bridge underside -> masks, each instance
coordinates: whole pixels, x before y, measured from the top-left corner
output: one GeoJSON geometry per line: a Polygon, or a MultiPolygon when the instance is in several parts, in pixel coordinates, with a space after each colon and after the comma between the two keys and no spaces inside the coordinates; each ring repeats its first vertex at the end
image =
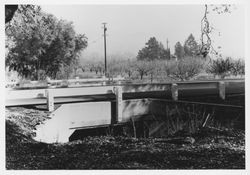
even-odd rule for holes
{"type": "MultiPolygon", "coordinates": [[[[48,120],[37,128],[35,140],[44,142],[48,143],[59,142],[68,142],[71,135],[77,130],[85,129],[90,128],[96,128],[106,126],[113,126],[136,121],[167,121],[172,114],[174,110],[176,105],[182,104],[185,105],[190,102],[184,101],[177,101],[158,99],[147,99],[143,99],[123,100],[122,103],[123,108],[122,113],[122,117],[120,118],[117,117],[116,105],[116,101],[96,102],[75,103],[69,104],[63,104],[49,116],[52,118],[48,120]]],[[[224,101],[221,107],[223,108],[222,112],[224,117],[228,117],[226,113],[231,113],[237,111],[234,109],[239,109],[244,112],[244,96],[241,96],[240,103],[234,104],[224,101]]],[[[191,113],[199,111],[199,115],[203,115],[204,118],[208,113],[212,113],[214,105],[210,103],[200,103],[198,98],[195,103],[193,101],[194,106],[206,106],[206,110],[200,110],[192,109],[191,113]]],[[[151,127],[151,130],[149,131],[150,135],[155,135],[153,133],[165,125],[163,124],[157,124],[157,126],[151,127]]],[[[213,101],[216,99],[219,104],[221,102],[215,97],[206,98],[208,102],[213,101]]]]}

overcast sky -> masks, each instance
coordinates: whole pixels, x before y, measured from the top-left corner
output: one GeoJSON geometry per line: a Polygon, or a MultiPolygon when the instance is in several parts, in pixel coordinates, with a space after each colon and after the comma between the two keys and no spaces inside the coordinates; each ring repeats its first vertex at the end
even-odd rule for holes
{"type": "MultiPolygon", "coordinates": [[[[58,18],[73,21],[76,32],[84,34],[88,37],[89,45],[87,49],[83,52],[83,57],[87,57],[92,54],[96,54],[103,55],[103,34],[102,23],[107,21],[107,54],[121,54],[128,53],[135,56],[137,55],[139,49],[145,46],[145,44],[150,37],[155,36],[157,40],[163,43],[166,48],[166,39],[168,38],[171,51],[174,54],[174,46],[178,40],[183,44],[191,32],[195,36],[196,40],[200,42],[200,29],[202,16],[204,15],[204,5],[43,5],[42,7],[43,11],[54,14],[58,18]]],[[[212,25],[216,29],[213,33],[214,47],[221,46],[222,48],[222,53],[227,56],[238,57],[244,57],[244,37],[245,31],[244,10],[244,6],[236,6],[232,10],[231,14],[219,14],[212,12],[208,14],[208,18],[212,25]]]]}

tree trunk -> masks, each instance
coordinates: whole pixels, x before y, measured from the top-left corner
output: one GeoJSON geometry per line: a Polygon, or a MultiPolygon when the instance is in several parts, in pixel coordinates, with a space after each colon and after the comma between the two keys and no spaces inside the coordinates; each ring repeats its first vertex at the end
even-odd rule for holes
{"type": "Polygon", "coordinates": [[[132,73],[131,73],[129,70],[128,75],[130,79],[132,73]]]}
{"type": "Polygon", "coordinates": [[[141,80],[143,79],[143,73],[140,74],[141,80]]]}
{"type": "Polygon", "coordinates": [[[77,71],[77,67],[76,69],[75,67],[74,72],[75,77],[76,77],[77,71]]]}

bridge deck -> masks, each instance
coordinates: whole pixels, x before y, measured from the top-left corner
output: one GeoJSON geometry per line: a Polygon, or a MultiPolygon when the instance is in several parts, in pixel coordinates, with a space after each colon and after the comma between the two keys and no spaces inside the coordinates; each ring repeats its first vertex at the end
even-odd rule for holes
{"type": "MultiPolygon", "coordinates": [[[[55,104],[71,103],[82,102],[111,101],[116,99],[113,90],[114,86],[103,86],[99,87],[92,87],[70,88],[66,88],[52,89],[55,96],[54,101],[55,104]]],[[[168,99],[172,99],[171,88],[171,84],[131,84],[127,85],[122,85],[123,93],[123,100],[134,99],[151,98],[168,99]]],[[[178,99],[182,100],[186,100],[191,99],[194,97],[198,98],[202,97],[211,96],[218,96],[219,92],[217,82],[210,81],[206,82],[178,82],[178,99]]],[[[45,105],[47,101],[45,93],[45,89],[37,89],[33,90],[12,90],[6,91],[6,95],[5,104],[6,107],[16,106],[37,105],[45,105]]],[[[245,91],[245,85],[244,80],[225,80],[226,85],[225,90],[226,97],[233,94],[244,95],[245,91]]]]}

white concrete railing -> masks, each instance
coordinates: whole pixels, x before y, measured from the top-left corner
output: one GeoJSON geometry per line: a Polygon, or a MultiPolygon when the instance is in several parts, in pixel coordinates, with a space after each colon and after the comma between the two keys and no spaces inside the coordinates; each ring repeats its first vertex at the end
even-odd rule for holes
{"type": "Polygon", "coordinates": [[[117,116],[121,115],[122,108],[122,94],[125,93],[148,92],[159,91],[165,91],[170,93],[173,100],[178,100],[178,94],[179,90],[195,90],[202,89],[204,90],[215,89],[221,99],[225,99],[225,91],[226,87],[232,86],[231,82],[235,86],[243,86],[244,80],[234,80],[230,81],[211,81],[203,82],[205,81],[191,82],[180,82],[160,84],[130,84],[126,85],[106,86],[81,87],[73,88],[63,88],[45,89],[23,90],[6,90],[6,100],[15,100],[22,99],[15,105],[22,105],[22,100],[28,99],[47,98],[47,106],[50,112],[54,110],[54,98],[61,97],[72,97],[88,95],[115,94],[117,102],[117,116]]]}
{"type": "MultiPolygon", "coordinates": [[[[154,85],[137,85],[115,86],[110,86],[90,88],[84,89],[86,88],[74,88],[74,90],[70,89],[46,89],[47,105],[47,107],[49,111],[53,111],[54,109],[54,97],[67,96],[88,95],[93,94],[91,95],[102,94],[107,94],[114,93],[116,96],[116,109],[118,120],[123,118],[122,117],[123,106],[122,99],[122,95],[124,92],[128,93],[128,92],[132,93],[139,92],[146,92],[170,90],[171,91],[172,99],[176,101],[177,99],[178,101],[178,90],[187,89],[194,89],[194,86],[188,83],[189,84],[183,84],[172,83],[174,84],[158,85],[160,86],[154,85]]],[[[218,89],[220,98],[224,100],[225,98],[225,82],[205,82],[201,83],[195,83],[195,89],[218,89]]]]}
{"type": "MultiPolygon", "coordinates": [[[[47,83],[50,84],[58,84],[63,82],[66,81],[69,83],[76,83],[74,84],[81,83],[85,83],[98,82],[115,81],[121,81],[126,79],[123,77],[119,77],[117,78],[97,78],[85,79],[81,79],[75,78],[77,79],[61,80],[47,80],[47,83]]],[[[5,83],[6,87],[10,87],[17,86],[18,83],[19,85],[19,82],[7,82],[5,83]]],[[[38,81],[30,81],[29,83],[33,85],[37,84],[38,83],[40,82],[38,81]]]]}
{"type": "MultiPolygon", "coordinates": [[[[107,81],[120,81],[126,79],[122,77],[120,78],[99,78],[83,79],[72,79],[66,80],[67,82],[71,83],[90,82],[96,82],[100,81],[98,82],[107,81]]],[[[50,80],[47,82],[52,83],[59,83],[65,81],[65,80],[50,80]]]]}
{"type": "Polygon", "coordinates": [[[90,87],[72,88],[67,88],[49,89],[45,89],[45,95],[47,99],[47,107],[49,111],[53,111],[54,109],[54,98],[57,97],[70,97],[75,96],[92,95],[97,95],[108,94],[112,94],[113,92],[114,87],[112,86],[101,86],[99,87],[90,87]]]}

